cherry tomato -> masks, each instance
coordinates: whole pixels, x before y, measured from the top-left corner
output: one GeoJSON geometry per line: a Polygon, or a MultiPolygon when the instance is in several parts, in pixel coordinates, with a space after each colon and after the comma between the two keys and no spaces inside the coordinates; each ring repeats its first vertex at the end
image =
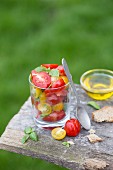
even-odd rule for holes
{"type": "Polygon", "coordinates": [[[66,131],[63,129],[59,127],[55,128],[51,131],[51,133],[52,137],[57,140],[59,140],[63,139],[66,135],[66,131]]]}
{"type": "Polygon", "coordinates": [[[34,78],[32,77],[37,75],[37,72],[34,70],[32,70],[31,73],[31,78],[34,78]]]}
{"type": "Polygon", "coordinates": [[[53,111],[59,111],[63,110],[64,104],[61,102],[57,104],[52,107],[53,111]]]}
{"type": "Polygon", "coordinates": [[[38,105],[38,110],[42,112],[42,114],[44,114],[49,115],[52,111],[52,110],[51,106],[47,103],[41,103],[39,104],[38,105]]]}
{"type": "Polygon", "coordinates": [[[45,89],[45,93],[48,95],[49,94],[55,94],[56,92],[56,94],[66,88],[64,87],[66,86],[60,86],[62,87],[54,88],[50,87],[50,88],[45,89]]]}
{"type": "Polygon", "coordinates": [[[81,126],[78,120],[73,118],[69,120],[66,122],[64,129],[66,130],[67,137],[68,136],[77,136],[79,133],[81,129],[81,126]]]}
{"type": "Polygon", "coordinates": [[[59,67],[58,66],[58,64],[42,64],[41,66],[52,69],[55,68],[59,67]]]}
{"type": "Polygon", "coordinates": [[[65,76],[66,75],[64,69],[62,65],[60,65],[55,69],[58,69],[60,74],[60,76],[65,76]]]}
{"type": "Polygon", "coordinates": [[[35,95],[34,94],[35,98],[38,98],[42,92],[40,88],[36,88],[35,95]]]}
{"type": "Polygon", "coordinates": [[[46,115],[43,119],[44,121],[53,122],[63,119],[65,117],[65,113],[66,112],[62,111],[57,112],[59,111],[55,112],[56,111],[53,112],[47,116],[46,115]]]}
{"type": "Polygon", "coordinates": [[[56,93],[57,96],[67,96],[68,91],[64,89],[61,90],[56,93]]]}
{"type": "Polygon", "coordinates": [[[64,86],[65,84],[64,80],[62,78],[58,80],[57,80],[52,84],[52,88],[58,88],[64,86]]]}
{"type": "Polygon", "coordinates": [[[60,76],[59,79],[62,78],[64,81],[66,85],[68,82],[69,82],[67,76],[60,76]]]}
{"type": "Polygon", "coordinates": [[[40,104],[41,103],[45,103],[46,101],[46,96],[45,92],[42,92],[39,97],[40,104]]]}
{"type": "Polygon", "coordinates": [[[51,78],[49,74],[45,72],[40,72],[36,73],[36,74],[32,76],[32,81],[35,86],[42,88],[46,88],[50,86],[51,82],[51,78]]]}
{"type": "Polygon", "coordinates": [[[54,105],[62,101],[60,98],[60,96],[59,98],[56,94],[52,93],[54,94],[49,93],[47,95],[46,93],[47,101],[47,102],[51,104],[52,105],[54,105]]]}

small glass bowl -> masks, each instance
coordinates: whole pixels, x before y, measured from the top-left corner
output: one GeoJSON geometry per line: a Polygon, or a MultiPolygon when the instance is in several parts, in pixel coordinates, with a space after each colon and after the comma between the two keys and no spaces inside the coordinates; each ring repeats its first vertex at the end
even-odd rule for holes
{"type": "Polygon", "coordinates": [[[91,98],[98,100],[104,100],[111,97],[113,94],[113,71],[104,69],[92,69],[94,70],[90,70],[86,72],[82,75],[80,79],[80,83],[82,87],[87,93],[91,98]]]}

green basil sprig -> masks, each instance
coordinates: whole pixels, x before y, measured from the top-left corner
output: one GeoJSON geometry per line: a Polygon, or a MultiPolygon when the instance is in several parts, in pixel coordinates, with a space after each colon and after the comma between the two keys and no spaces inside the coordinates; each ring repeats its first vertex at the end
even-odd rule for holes
{"type": "Polygon", "coordinates": [[[50,75],[52,76],[59,77],[59,70],[55,69],[46,68],[42,66],[40,66],[36,68],[35,71],[40,72],[46,72],[50,75]]]}
{"type": "Polygon", "coordinates": [[[97,103],[93,101],[89,101],[87,104],[98,110],[100,109],[100,107],[97,103]]]}
{"type": "Polygon", "coordinates": [[[38,141],[38,137],[36,133],[34,128],[28,127],[26,127],[24,131],[25,134],[22,139],[21,142],[24,144],[29,138],[34,141],[38,141]]]}

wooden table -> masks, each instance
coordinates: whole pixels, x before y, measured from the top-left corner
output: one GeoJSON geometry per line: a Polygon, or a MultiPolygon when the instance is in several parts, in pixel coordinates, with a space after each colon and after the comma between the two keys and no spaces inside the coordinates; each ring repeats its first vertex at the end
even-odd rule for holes
{"type": "MultiPolygon", "coordinates": [[[[88,141],[87,136],[89,132],[83,129],[82,129],[80,134],[76,137],[67,137],[61,141],[54,140],[51,136],[51,131],[49,130],[42,130],[35,126],[32,117],[32,109],[30,99],[30,97],[24,104],[21,108],[19,112],[13,117],[7,126],[4,133],[3,134],[0,139],[0,149],[6,150],[12,152],[46,160],[55,164],[60,165],[69,169],[76,170],[82,170],[86,169],[91,170],[100,169],[113,170],[113,123],[96,123],[91,120],[92,127],[91,128],[95,130],[96,130],[96,134],[100,137],[104,139],[104,141],[98,143],[92,144],[88,141]],[[39,141],[37,142],[36,142],[29,140],[24,144],[21,143],[21,140],[24,134],[23,130],[28,126],[30,126],[35,128],[39,137],[39,141]],[[64,141],[68,141],[71,140],[75,143],[72,145],[69,148],[62,145],[63,140],[64,141]]],[[[81,102],[85,107],[91,119],[91,114],[93,110],[95,109],[90,106],[87,105],[87,102],[92,100],[92,99],[88,97],[84,90],[78,85],[76,85],[76,86],[81,102]]],[[[97,101],[97,102],[101,107],[107,105],[113,105],[113,97],[105,101],[97,101]]],[[[70,108],[71,115],[73,115],[76,105],[75,101],[72,95],[72,104],[70,108]]]]}

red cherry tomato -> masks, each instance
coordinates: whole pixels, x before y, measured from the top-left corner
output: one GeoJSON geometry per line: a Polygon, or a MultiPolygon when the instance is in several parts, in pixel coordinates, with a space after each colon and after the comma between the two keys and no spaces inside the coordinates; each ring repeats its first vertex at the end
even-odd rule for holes
{"type": "Polygon", "coordinates": [[[60,65],[55,69],[58,69],[60,74],[60,76],[65,76],[66,75],[64,69],[62,65],[60,65]]]}
{"type": "Polygon", "coordinates": [[[81,126],[78,120],[73,118],[69,120],[66,122],[64,129],[66,130],[67,137],[68,136],[77,136],[79,133],[81,129],[81,126]]]}
{"type": "Polygon", "coordinates": [[[54,94],[49,93],[46,95],[47,99],[47,103],[51,103],[49,104],[54,105],[62,101],[60,99],[56,94],[52,93],[54,94]]]}
{"type": "Polygon", "coordinates": [[[59,67],[58,66],[58,64],[42,64],[41,66],[52,69],[55,68],[59,67]]]}
{"type": "Polygon", "coordinates": [[[64,118],[65,117],[65,113],[62,109],[62,111],[58,111],[54,112],[56,111],[53,112],[49,115],[44,117],[43,119],[44,121],[53,122],[58,121],[64,118]]]}
{"type": "Polygon", "coordinates": [[[35,77],[37,73],[35,70],[32,70],[31,73],[31,77],[32,79],[34,75],[35,77]]]}
{"type": "Polygon", "coordinates": [[[65,83],[63,79],[60,79],[56,81],[52,84],[52,88],[57,88],[61,87],[65,85],[65,83]]]}
{"type": "Polygon", "coordinates": [[[51,83],[51,78],[49,74],[45,72],[39,72],[34,75],[32,73],[32,81],[34,85],[41,88],[45,88],[49,87],[49,86],[51,83]]]}
{"type": "Polygon", "coordinates": [[[59,96],[67,96],[68,91],[65,89],[63,89],[61,90],[56,93],[58,97],[59,96]]]}

